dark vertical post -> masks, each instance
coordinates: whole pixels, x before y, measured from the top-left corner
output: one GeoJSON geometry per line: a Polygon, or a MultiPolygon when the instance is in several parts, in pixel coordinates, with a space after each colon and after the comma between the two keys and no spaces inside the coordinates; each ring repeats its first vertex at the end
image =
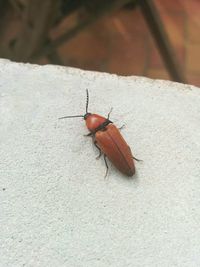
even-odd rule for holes
{"type": "Polygon", "coordinates": [[[176,56],[174,52],[168,36],[161,20],[158,12],[157,9],[152,0],[139,0],[139,3],[144,16],[148,25],[148,26],[154,37],[159,50],[167,69],[172,79],[172,80],[183,83],[186,83],[186,79],[177,60],[176,56]]]}

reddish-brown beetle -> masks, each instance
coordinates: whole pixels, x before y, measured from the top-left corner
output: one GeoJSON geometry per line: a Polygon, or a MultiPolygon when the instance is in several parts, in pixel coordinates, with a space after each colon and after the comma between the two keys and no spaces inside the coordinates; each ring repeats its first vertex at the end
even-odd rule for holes
{"type": "Polygon", "coordinates": [[[135,172],[135,167],[133,159],[137,160],[139,159],[134,158],[130,148],[122,136],[118,128],[114,125],[112,121],[109,121],[110,111],[107,118],[101,116],[97,114],[88,113],[89,95],[88,90],[86,90],[87,94],[86,111],[85,115],[81,115],[69,116],[61,117],[60,119],[68,118],[83,117],[86,123],[87,128],[91,132],[86,136],[92,136],[95,145],[98,149],[100,153],[98,157],[104,154],[104,158],[107,170],[105,171],[107,176],[108,166],[106,159],[106,157],[114,164],[116,168],[124,174],[128,176],[133,176],[135,172]]]}

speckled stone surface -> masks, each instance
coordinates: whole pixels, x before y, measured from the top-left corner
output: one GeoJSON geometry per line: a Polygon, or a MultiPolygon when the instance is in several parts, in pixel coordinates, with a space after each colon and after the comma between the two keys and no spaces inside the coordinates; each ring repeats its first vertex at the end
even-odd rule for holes
{"type": "Polygon", "coordinates": [[[106,266],[122,267],[133,266],[150,267],[161,266],[200,267],[200,88],[166,81],[153,80],[141,77],[123,77],[95,72],[89,72],[71,68],[47,65],[43,66],[13,63],[6,60],[0,60],[0,263],[0,267],[27,266],[59,266],[82,267],[106,266]],[[137,174],[132,178],[126,178],[109,163],[109,176],[104,180],[105,168],[103,159],[95,160],[98,152],[89,138],[83,136],[87,131],[82,118],[58,120],[60,116],[79,114],[85,113],[86,87],[90,93],[89,111],[106,115],[113,106],[111,118],[118,126],[126,124],[122,132],[135,156],[144,162],[136,162],[137,174]]]}

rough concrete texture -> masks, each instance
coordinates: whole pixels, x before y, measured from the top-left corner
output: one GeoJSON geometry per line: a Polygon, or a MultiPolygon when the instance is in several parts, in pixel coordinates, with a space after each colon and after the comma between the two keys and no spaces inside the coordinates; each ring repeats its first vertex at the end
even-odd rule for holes
{"type": "Polygon", "coordinates": [[[116,267],[139,266],[171,266],[200,266],[200,103],[200,90],[192,86],[165,81],[159,81],[138,77],[125,77],[50,65],[42,66],[14,63],[1,59],[0,64],[0,245],[0,266],[43,266],[102,267],[112,266],[116,267]],[[104,115],[113,107],[111,118],[118,126],[126,124],[122,132],[135,156],[144,161],[136,163],[137,173],[133,178],[126,178],[109,164],[109,176],[104,180],[105,168],[103,159],[95,160],[98,152],[89,138],[83,136],[87,131],[82,118],[58,120],[60,116],[79,114],[85,113],[86,87],[90,93],[90,111],[104,115]]]}

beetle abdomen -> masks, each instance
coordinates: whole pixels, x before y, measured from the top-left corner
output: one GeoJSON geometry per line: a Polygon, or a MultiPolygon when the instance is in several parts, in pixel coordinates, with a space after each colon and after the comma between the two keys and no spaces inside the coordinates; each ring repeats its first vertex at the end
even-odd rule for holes
{"type": "Polygon", "coordinates": [[[117,169],[128,176],[133,176],[135,172],[135,168],[132,154],[130,148],[115,125],[111,124],[107,125],[109,126],[106,126],[104,131],[98,131],[95,135],[95,141],[96,139],[98,145],[102,151],[115,166],[117,169]]]}

